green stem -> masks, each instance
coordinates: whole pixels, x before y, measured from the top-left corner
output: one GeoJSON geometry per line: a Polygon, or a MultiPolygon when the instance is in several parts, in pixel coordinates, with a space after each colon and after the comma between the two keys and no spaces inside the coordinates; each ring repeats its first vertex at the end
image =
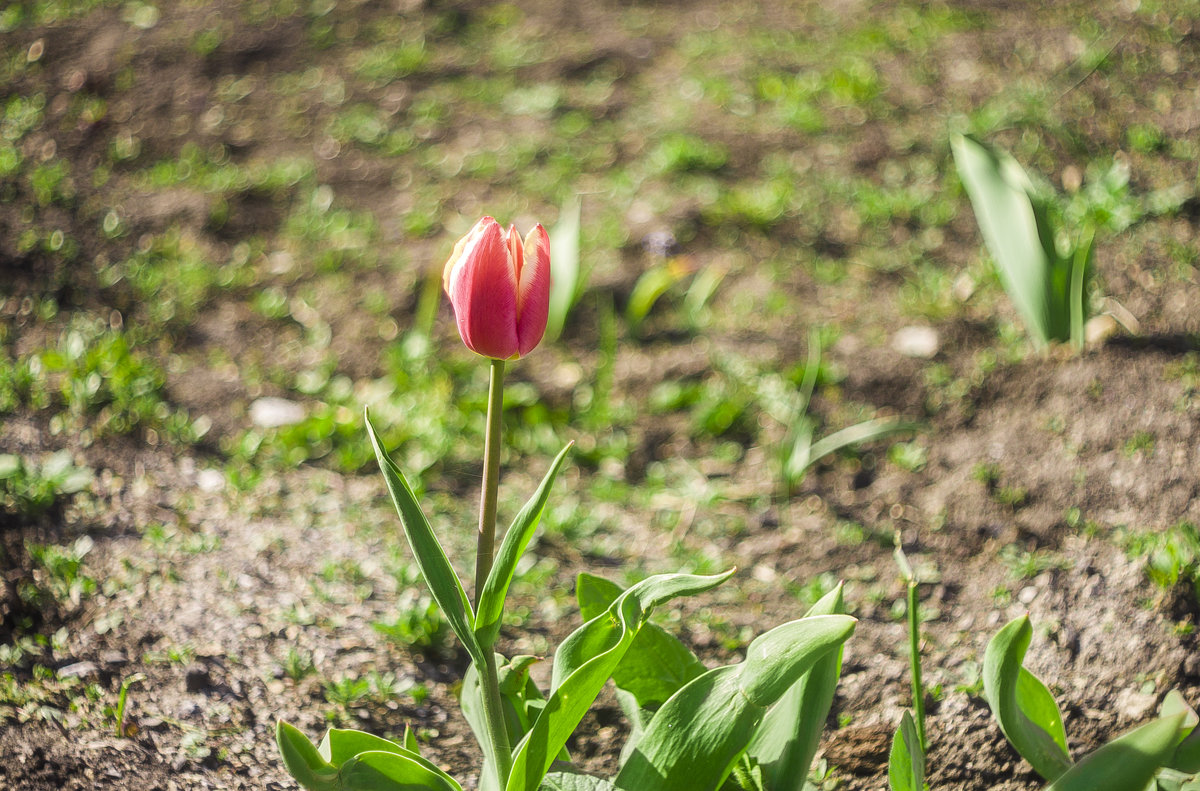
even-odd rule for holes
{"type": "Polygon", "coordinates": [[[485,440],[485,457],[478,532],[475,583],[475,603],[477,607],[480,596],[494,560],[499,471],[502,440],[503,384],[505,361],[491,358],[489,394],[485,440]]]}
{"type": "Polygon", "coordinates": [[[921,675],[920,648],[918,583],[914,577],[909,577],[907,589],[907,608],[910,644],[910,655],[914,721],[920,747],[923,753],[926,749],[924,694],[921,675]]]}
{"type": "MultiPolygon", "coordinates": [[[[484,454],[485,458],[478,533],[475,584],[475,603],[477,607],[494,559],[500,458],[502,442],[503,383],[505,364],[503,360],[491,359],[491,366],[484,454]]],[[[490,760],[497,774],[498,786],[501,790],[507,785],[512,763],[510,742],[503,712],[495,654],[490,646],[484,646],[484,664],[478,669],[482,686],[482,707],[488,733],[490,760]]]]}

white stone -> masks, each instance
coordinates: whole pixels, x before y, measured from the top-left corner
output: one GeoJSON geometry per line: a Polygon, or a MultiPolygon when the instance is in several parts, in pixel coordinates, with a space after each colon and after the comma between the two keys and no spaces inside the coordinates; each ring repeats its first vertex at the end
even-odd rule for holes
{"type": "Polygon", "coordinates": [[[203,491],[209,493],[220,491],[225,486],[225,478],[221,471],[214,469],[204,469],[199,472],[197,476],[197,486],[203,491]]]}
{"type": "Polygon", "coordinates": [[[906,356],[927,359],[934,357],[940,348],[940,339],[936,330],[930,327],[918,326],[908,326],[897,331],[892,338],[892,346],[894,350],[906,356]]]}
{"type": "Polygon", "coordinates": [[[250,406],[249,412],[251,421],[254,425],[263,428],[274,428],[296,424],[303,421],[306,416],[306,411],[301,404],[280,397],[263,397],[255,400],[250,406]]]}

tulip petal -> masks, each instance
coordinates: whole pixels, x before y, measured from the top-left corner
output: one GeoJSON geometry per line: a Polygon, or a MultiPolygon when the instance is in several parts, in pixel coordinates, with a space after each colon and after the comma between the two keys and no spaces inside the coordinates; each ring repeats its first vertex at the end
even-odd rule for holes
{"type": "Polygon", "coordinates": [[[445,287],[454,309],[459,332],[465,344],[474,352],[492,358],[509,359],[518,353],[517,316],[517,280],[510,261],[504,232],[494,219],[485,216],[456,247],[444,274],[445,287]]]}
{"type": "Polygon", "coordinates": [[[524,242],[523,261],[518,258],[516,301],[517,318],[516,325],[518,355],[524,356],[537,346],[544,334],[548,318],[550,291],[550,248],[548,235],[544,227],[539,224],[529,232],[524,242]]]}

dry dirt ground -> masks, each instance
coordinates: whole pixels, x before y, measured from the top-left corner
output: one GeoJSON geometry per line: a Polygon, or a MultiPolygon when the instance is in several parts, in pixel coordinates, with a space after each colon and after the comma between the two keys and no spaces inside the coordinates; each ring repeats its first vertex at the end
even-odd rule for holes
{"type": "MultiPolygon", "coordinates": [[[[1076,756],[1148,718],[1171,687],[1200,700],[1195,591],[1152,584],[1130,538],[1200,521],[1200,287],[1196,272],[1196,201],[1100,249],[1095,262],[1104,291],[1140,322],[1077,355],[996,340],[1015,321],[993,283],[931,321],[941,339],[932,361],[895,352],[892,334],[915,320],[901,308],[904,275],[891,272],[834,282],[802,270],[773,282],[735,259],[715,308],[736,314],[734,295],[784,290],[795,315],[720,324],[704,343],[651,322],[638,338],[623,336],[611,368],[614,401],[641,403],[664,378],[703,379],[713,352],[734,351],[769,366],[797,361],[815,315],[844,326],[827,357],[844,374],[813,403],[833,423],[849,404],[920,419],[920,464],[896,464],[883,444],[819,465],[790,496],[780,496],[770,455],[749,436],[734,460],[693,435],[688,420],[636,411],[622,431],[633,449],[621,469],[581,461],[563,477],[564,499],[596,510],[602,526],[583,543],[548,528],[532,550],[542,577],[514,593],[522,619],[505,633],[505,652],[546,653],[577,621],[568,595],[580,570],[621,577],[687,563],[742,569],[732,584],[670,613],[671,624],[708,662],[733,661],[748,637],[798,614],[809,581],[845,579],[858,623],[821,751],[839,789],[881,789],[890,738],[910,696],[892,539],[897,530],[924,583],[931,787],[940,791],[1025,791],[1041,784],[1002,738],[978,689],[985,642],[1008,620],[1028,611],[1038,630],[1027,662],[1057,693],[1076,756]],[[607,475],[637,484],[670,459],[685,459],[693,476],[640,501],[593,503],[586,493],[607,475]]],[[[428,754],[472,786],[477,751],[453,699],[464,658],[451,647],[404,650],[371,626],[414,598],[379,477],[313,463],[273,469],[249,487],[216,475],[255,397],[290,394],[277,383],[246,378],[247,362],[292,356],[300,324],[281,328],[246,306],[259,281],[227,298],[218,293],[147,352],[163,362],[168,400],[212,422],[203,440],[181,446],[140,431],[95,442],[57,433],[47,413],[21,406],[2,416],[0,451],[34,456],[66,446],[97,473],[88,494],[36,517],[0,512],[5,587],[3,642],[34,634],[63,636],[1,669],[42,700],[0,711],[0,787],[7,789],[294,789],[278,761],[271,730],[281,716],[316,738],[329,723],[350,722],[383,735],[417,727],[428,754]],[[67,545],[86,534],[94,543],[85,565],[99,590],[31,611],[16,592],[39,577],[27,545],[67,545]],[[372,677],[373,690],[343,708],[329,702],[327,681],[372,677]],[[132,677],[125,737],[103,711],[132,677]],[[95,685],[91,701],[61,677],[95,685]]],[[[137,293],[100,275],[146,235],[181,227],[211,256],[225,255],[243,239],[277,232],[291,198],[246,191],[219,205],[202,189],[149,187],[134,178],[136,167],[175,157],[186,140],[223,143],[238,162],[301,149],[345,205],[387,212],[412,209],[400,175],[351,145],[331,150],[317,129],[278,129],[278,117],[241,106],[222,121],[212,110],[237,79],[336,67],[335,54],[382,15],[480,15],[479,3],[327,4],[358,25],[322,50],[311,44],[321,17],[306,7],[261,24],[228,25],[246,9],[232,2],[161,4],[154,19],[137,18],[139,3],[117,4],[0,33],[9,98],[43,93],[48,127],[20,144],[26,157],[57,156],[73,164],[75,199],[28,211],[29,188],[13,182],[0,200],[0,306],[11,356],[42,344],[75,311],[131,322],[147,313],[137,293]],[[19,236],[33,222],[63,228],[80,249],[71,261],[27,251],[19,236]],[[98,186],[85,177],[129,134],[141,145],[98,186]],[[92,122],[73,103],[81,93],[108,99],[107,116],[92,122]],[[109,206],[119,206],[129,232],[111,238],[100,231],[109,206]],[[54,295],[58,317],[29,313],[25,299],[54,295]],[[213,48],[192,46],[208,28],[224,31],[213,48]]],[[[793,147],[815,174],[829,157],[870,178],[925,143],[888,131],[982,101],[1011,79],[1037,85],[1071,69],[1088,3],[1030,12],[1019,2],[941,4],[972,20],[919,55],[876,63],[895,117],[830,120],[854,139],[826,151],[804,135],[770,143],[742,133],[735,116],[714,119],[710,135],[730,147],[725,173],[754,172],[768,147],[793,147]],[[939,79],[908,80],[915,60],[939,79]]],[[[596,118],[624,118],[642,92],[678,79],[681,42],[701,27],[789,28],[814,38],[830,23],[808,3],[761,3],[725,18],[722,4],[676,5],[517,3],[574,44],[567,54],[518,67],[521,79],[568,82],[601,67],[623,74],[596,118]],[[607,24],[637,12],[638,25],[607,24]]],[[[1121,150],[1126,128],[1150,118],[1173,140],[1200,132],[1200,20],[1133,4],[1103,11],[1111,59],[1147,64],[1138,83],[1109,86],[1110,72],[1071,72],[1068,102],[1084,95],[1093,111],[1073,129],[1094,150],[1121,150]]],[[[793,217],[753,238],[739,256],[800,242],[821,249],[823,261],[855,270],[862,245],[905,245],[921,230],[911,217],[872,242],[835,210],[813,220],[793,217]]],[[[514,377],[548,400],[570,401],[571,384],[604,364],[587,302],[562,339],[514,367],[514,377]]],[[[377,375],[383,340],[348,295],[326,294],[318,304],[340,372],[355,381],[377,375]]],[[[981,271],[974,222],[963,198],[928,254],[951,274],[981,271]]],[[[730,254],[711,217],[684,200],[655,210],[701,262],[730,254]]],[[[633,230],[595,270],[593,286],[620,302],[631,294],[646,219],[626,206],[633,230]]],[[[610,700],[585,722],[571,749],[583,765],[600,771],[613,763],[625,724],[610,700]]],[[[382,218],[377,239],[381,249],[405,248],[412,268],[441,260],[451,234],[417,233],[382,218]]],[[[468,60],[355,98],[410,109],[404,95],[473,68],[468,60]]],[[[471,499],[475,470],[457,464],[428,486],[441,510],[456,493],[471,499]]],[[[1196,159],[1174,158],[1139,188],[1196,182],[1196,159]]],[[[547,461],[522,457],[507,466],[506,488],[528,493],[547,461]]],[[[355,270],[349,292],[392,288],[409,270],[355,270]]],[[[607,168],[638,154],[636,119],[629,119],[607,168]]],[[[908,5],[849,2],[838,13],[885,18],[908,5]]],[[[407,288],[386,316],[406,328],[421,289],[407,288]]],[[[1051,142],[1042,164],[1059,179],[1075,154],[1051,142]]],[[[443,203],[444,213],[481,214],[487,200],[460,196],[443,203]]],[[[443,305],[435,344],[456,345],[443,305]]],[[[923,150],[949,169],[944,143],[923,150]]],[[[462,558],[467,537],[446,538],[462,558]]]]}

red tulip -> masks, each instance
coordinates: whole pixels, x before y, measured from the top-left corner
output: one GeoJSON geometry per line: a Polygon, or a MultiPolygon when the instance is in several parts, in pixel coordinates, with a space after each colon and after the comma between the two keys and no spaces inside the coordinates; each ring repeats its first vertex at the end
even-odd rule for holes
{"type": "Polygon", "coordinates": [[[523,243],[514,226],[505,231],[491,216],[485,216],[458,242],[444,268],[443,285],[454,309],[458,328],[465,345],[474,352],[490,358],[508,360],[524,356],[537,346],[545,331],[548,316],[550,283],[550,255],[548,234],[540,224],[530,231],[523,243]]]}

